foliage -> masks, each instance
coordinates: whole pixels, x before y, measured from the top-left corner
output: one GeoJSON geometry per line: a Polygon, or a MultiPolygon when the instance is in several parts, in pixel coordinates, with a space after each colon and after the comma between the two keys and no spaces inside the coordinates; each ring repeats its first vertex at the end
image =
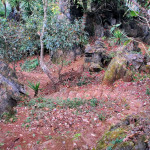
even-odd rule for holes
{"type": "Polygon", "coordinates": [[[98,117],[100,121],[105,121],[106,119],[106,115],[102,113],[98,114],[98,117]]]}
{"type": "Polygon", "coordinates": [[[9,111],[11,112],[4,112],[0,117],[0,119],[3,119],[7,122],[15,122],[18,118],[17,119],[16,114],[17,112],[13,110],[9,111]]]}
{"type": "Polygon", "coordinates": [[[57,107],[64,108],[76,108],[80,106],[85,104],[86,102],[85,100],[81,99],[74,98],[73,100],[69,99],[65,100],[59,99],[45,99],[41,97],[40,97],[36,99],[33,99],[26,105],[30,106],[34,106],[36,104],[38,109],[46,107],[47,108],[51,109],[51,110],[57,107]]]}
{"type": "MultiPolygon", "coordinates": [[[[22,14],[21,13],[22,18],[22,22],[17,22],[12,20],[8,22],[6,19],[0,18],[0,54],[1,58],[5,58],[6,59],[10,62],[18,60],[29,55],[32,55],[36,53],[39,53],[40,41],[40,35],[43,19],[43,4],[41,0],[34,1],[34,0],[27,1],[27,0],[20,1],[18,0],[17,1],[13,0],[9,0],[9,4],[10,3],[12,7],[16,6],[19,1],[22,14]]],[[[47,23],[44,41],[44,47],[45,47],[50,50],[55,50],[60,49],[67,50],[72,49],[72,46],[85,44],[87,40],[87,33],[83,30],[84,26],[82,24],[82,20],[78,21],[77,22],[76,20],[74,24],[72,24],[64,17],[65,18],[59,20],[57,17],[59,14],[58,4],[53,2],[49,2],[49,4],[47,12],[47,23]]]]}
{"type": "Polygon", "coordinates": [[[25,71],[31,71],[35,69],[39,64],[39,63],[38,59],[35,59],[31,60],[26,60],[24,64],[22,66],[21,64],[21,69],[25,71]]]}
{"type": "Polygon", "coordinates": [[[5,143],[1,143],[0,141],[0,146],[3,146],[4,144],[5,143]]]}
{"type": "Polygon", "coordinates": [[[14,21],[9,21],[9,23],[6,19],[0,18],[1,23],[0,24],[0,57],[6,59],[10,62],[14,61],[19,60],[24,57],[27,57],[27,54],[31,55],[34,53],[34,49],[36,49],[36,45],[34,41],[31,41],[29,36],[25,25],[20,23],[18,23],[14,21]]]}
{"type": "Polygon", "coordinates": [[[117,28],[122,24],[116,24],[118,25],[114,25],[111,29],[111,34],[112,32],[113,36],[111,39],[115,42],[113,43],[118,44],[121,45],[119,44],[124,43],[128,41],[128,40],[125,33],[119,29],[117,28]]]}
{"type": "Polygon", "coordinates": [[[73,140],[79,140],[79,137],[81,137],[81,133],[77,133],[73,136],[73,140]]]}
{"type": "Polygon", "coordinates": [[[81,77],[78,82],[77,85],[77,86],[81,86],[86,85],[90,82],[87,78],[88,77],[81,77]]]}
{"type": "Polygon", "coordinates": [[[150,95],[150,89],[148,87],[146,90],[146,94],[149,95],[150,95]]]}
{"type": "Polygon", "coordinates": [[[133,74],[133,81],[137,82],[135,81],[141,81],[147,79],[145,78],[150,78],[150,75],[145,73],[146,74],[142,73],[139,73],[137,72],[133,74]]]}
{"type": "Polygon", "coordinates": [[[4,16],[5,15],[4,8],[4,7],[1,1],[0,2],[0,17],[4,16]]]}
{"type": "Polygon", "coordinates": [[[38,82],[35,84],[29,81],[27,82],[29,83],[28,86],[32,89],[33,89],[35,93],[34,96],[34,97],[38,95],[39,88],[40,84],[40,82],[38,82]]]}
{"type": "Polygon", "coordinates": [[[62,49],[64,51],[71,49],[76,45],[82,45],[86,44],[88,37],[87,39],[87,34],[84,30],[84,27],[82,23],[82,20],[77,20],[73,23],[75,24],[71,24],[68,19],[64,17],[64,18],[59,20],[56,15],[48,24],[46,29],[45,38],[45,44],[47,49],[54,51],[58,49],[62,49]]]}
{"type": "Polygon", "coordinates": [[[98,100],[95,98],[92,99],[88,101],[90,101],[90,105],[93,107],[96,107],[98,104],[98,100]]]}
{"type": "Polygon", "coordinates": [[[113,150],[117,144],[121,143],[126,136],[126,131],[122,128],[116,128],[118,129],[107,131],[109,132],[106,132],[102,138],[98,143],[96,150],[100,149],[113,150]]]}
{"type": "Polygon", "coordinates": [[[117,138],[111,142],[112,144],[112,145],[107,147],[107,150],[112,150],[115,145],[120,143],[123,142],[123,139],[119,139],[117,138]]]}
{"type": "Polygon", "coordinates": [[[31,101],[27,103],[28,107],[29,105],[30,107],[35,105],[36,103],[36,107],[40,109],[40,108],[44,108],[45,107],[51,109],[51,110],[57,107],[64,109],[62,108],[78,108],[79,106],[87,104],[88,105],[93,107],[97,107],[98,105],[99,104],[97,99],[95,98],[87,100],[78,98],[70,99],[69,98],[65,100],[61,99],[47,99],[40,97],[38,98],[32,99],[31,101]]]}

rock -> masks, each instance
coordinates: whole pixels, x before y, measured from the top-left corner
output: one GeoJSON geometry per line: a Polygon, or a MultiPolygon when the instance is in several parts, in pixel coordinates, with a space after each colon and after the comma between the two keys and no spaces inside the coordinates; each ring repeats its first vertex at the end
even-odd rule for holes
{"type": "Polygon", "coordinates": [[[110,29],[110,25],[106,22],[104,24],[104,28],[106,29],[110,29]]]}
{"type": "Polygon", "coordinates": [[[142,38],[146,36],[148,32],[148,26],[141,23],[140,22],[137,26],[137,35],[138,37],[142,37],[142,38]]]}
{"type": "Polygon", "coordinates": [[[85,54],[88,53],[92,53],[92,46],[89,44],[88,43],[85,49],[85,54]]]}
{"type": "Polygon", "coordinates": [[[150,62],[148,63],[147,64],[146,66],[145,64],[145,72],[149,74],[150,74],[150,62]]]}
{"type": "Polygon", "coordinates": [[[98,72],[102,70],[103,69],[100,65],[95,63],[91,63],[90,68],[89,66],[89,71],[94,72],[98,72]]]}
{"type": "Polygon", "coordinates": [[[21,98],[21,95],[23,95],[25,94],[25,90],[23,85],[22,85],[17,81],[17,77],[15,73],[4,61],[0,60],[0,115],[4,114],[2,113],[6,111],[8,112],[12,112],[12,108],[17,105],[17,100],[18,102],[21,98]]]}
{"type": "Polygon", "coordinates": [[[129,33],[128,32],[128,36],[136,38],[138,33],[137,29],[131,29],[129,33]]]}
{"type": "Polygon", "coordinates": [[[127,60],[123,57],[116,56],[110,63],[105,73],[103,81],[104,84],[110,85],[117,80],[122,78],[125,81],[131,81],[132,79],[132,73],[131,71],[127,69],[127,60]]]}
{"type": "Polygon", "coordinates": [[[150,33],[148,33],[144,38],[144,40],[143,40],[146,44],[150,45],[150,33]]]}
{"type": "Polygon", "coordinates": [[[130,141],[131,142],[124,142],[117,146],[114,150],[133,150],[134,144],[134,143],[130,141]]]}
{"type": "Polygon", "coordinates": [[[9,20],[14,20],[18,22],[21,20],[21,17],[19,13],[15,11],[11,12],[10,12],[8,17],[6,18],[9,20]]]}
{"type": "Polygon", "coordinates": [[[125,53],[132,53],[139,52],[142,50],[138,47],[139,45],[139,43],[138,42],[130,41],[128,44],[120,47],[117,49],[125,53]]]}
{"type": "Polygon", "coordinates": [[[95,28],[95,36],[98,37],[103,37],[104,35],[104,29],[101,25],[97,25],[95,28]]]}
{"type": "Polygon", "coordinates": [[[103,52],[105,47],[104,44],[101,40],[96,40],[95,43],[95,47],[98,48],[99,48],[103,49],[103,52]]]}
{"type": "Polygon", "coordinates": [[[92,46],[88,44],[85,49],[85,62],[84,66],[86,67],[84,67],[87,71],[88,69],[93,72],[95,70],[96,72],[102,70],[102,68],[108,64],[111,60],[111,57],[106,54],[105,49],[104,43],[100,40],[96,40],[94,44],[93,46],[92,44],[92,46]]]}
{"type": "Polygon", "coordinates": [[[148,146],[146,142],[145,143],[146,138],[143,136],[141,137],[139,137],[136,144],[135,143],[134,149],[137,150],[147,150],[148,146]]]}
{"type": "Polygon", "coordinates": [[[60,63],[63,58],[63,51],[61,50],[57,50],[59,51],[51,51],[51,58],[53,63],[60,63]]]}
{"type": "Polygon", "coordinates": [[[9,67],[6,62],[5,62],[1,60],[0,61],[0,71],[1,75],[9,77],[15,79],[17,79],[17,76],[15,72],[10,68],[9,67]]]}
{"type": "Polygon", "coordinates": [[[111,26],[116,25],[117,20],[115,18],[111,18],[111,22],[110,20],[111,26]]]}
{"type": "Polygon", "coordinates": [[[134,41],[133,42],[133,51],[137,52],[141,52],[141,49],[137,46],[139,46],[139,43],[134,41]]]}
{"type": "Polygon", "coordinates": [[[116,144],[120,144],[122,141],[122,140],[126,135],[125,129],[121,128],[118,128],[112,131],[108,131],[106,132],[98,143],[96,149],[97,150],[104,150],[109,149],[109,147],[112,149],[114,149],[116,144]],[[112,140],[114,143],[115,144],[112,144],[112,140]]]}
{"type": "Polygon", "coordinates": [[[132,115],[130,116],[129,116],[122,121],[118,123],[114,126],[109,129],[103,136],[100,140],[97,145],[96,150],[104,150],[108,149],[117,150],[149,150],[149,130],[150,132],[149,122],[146,118],[142,118],[138,116],[134,116],[132,115]],[[127,121],[125,124],[124,121],[127,121]],[[128,123],[130,122],[131,124],[128,123]]]}
{"type": "Polygon", "coordinates": [[[140,68],[144,63],[144,56],[140,54],[126,54],[125,57],[128,62],[129,65],[132,66],[132,69],[138,71],[140,68]]]}
{"type": "Polygon", "coordinates": [[[112,34],[109,29],[106,29],[104,32],[104,36],[108,37],[106,38],[112,37],[112,34]]]}

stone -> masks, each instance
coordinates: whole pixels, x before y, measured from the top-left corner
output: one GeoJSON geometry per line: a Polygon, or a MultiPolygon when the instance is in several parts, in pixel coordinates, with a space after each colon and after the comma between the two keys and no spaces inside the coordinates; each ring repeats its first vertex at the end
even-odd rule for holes
{"type": "Polygon", "coordinates": [[[147,64],[146,66],[145,64],[145,72],[149,74],[150,74],[150,62],[148,63],[147,64]]]}
{"type": "Polygon", "coordinates": [[[104,36],[106,36],[108,38],[112,37],[112,34],[109,29],[106,29],[104,32],[104,36]]]}
{"type": "Polygon", "coordinates": [[[127,61],[124,57],[116,56],[117,57],[113,58],[108,67],[105,73],[103,81],[103,84],[111,85],[112,84],[117,80],[122,78],[125,81],[131,81],[132,79],[132,73],[131,71],[127,69],[127,61]]]}
{"type": "Polygon", "coordinates": [[[137,30],[138,28],[137,32],[137,36],[140,37],[145,37],[147,35],[148,31],[148,26],[145,25],[141,23],[140,22],[137,26],[137,30]]]}
{"type": "Polygon", "coordinates": [[[94,70],[97,72],[101,70],[102,70],[103,67],[107,65],[109,65],[107,64],[111,61],[111,57],[106,54],[105,49],[104,43],[99,39],[95,41],[94,45],[92,45],[88,44],[85,49],[85,65],[84,65],[86,69],[87,70],[89,66],[89,70],[93,72],[94,72],[94,70]]]}
{"type": "Polygon", "coordinates": [[[143,136],[141,137],[139,137],[137,141],[139,141],[135,144],[134,149],[137,150],[147,150],[148,147],[146,141],[145,143],[146,138],[143,136]]]}
{"type": "Polygon", "coordinates": [[[98,37],[103,37],[104,35],[104,29],[101,25],[97,25],[95,28],[95,36],[98,37]]]}
{"type": "Polygon", "coordinates": [[[114,150],[133,150],[134,144],[133,142],[124,142],[122,143],[115,148],[114,150]]]}
{"type": "Polygon", "coordinates": [[[91,63],[90,68],[89,66],[89,71],[94,72],[98,72],[102,70],[103,69],[100,65],[95,63],[91,63]]]}
{"type": "Polygon", "coordinates": [[[1,115],[5,112],[12,112],[14,106],[16,106],[18,101],[20,100],[22,95],[25,95],[25,90],[23,85],[18,82],[17,77],[14,71],[10,68],[9,67],[4,61],[0,60],[0,115],[1,115]]]}
{"type": "Polygon", "coordinates": [[[150,32],[145,36],[143,41],[147,44],[150,45],[150,32]]]}
{"type": "Polygon", "coordinates": [[[133,67],[131,68],[136,71],[138,71],[144,63],[144,56],[140,54],[126,54],[125,57],[128,62],[129,65],[133,67]]]}
{"type": "Polygon", "coordinates": [[[85,53],[91,53],[92,49],[92,46],[89,44],[88,43],[85,49],[85,53]]]}

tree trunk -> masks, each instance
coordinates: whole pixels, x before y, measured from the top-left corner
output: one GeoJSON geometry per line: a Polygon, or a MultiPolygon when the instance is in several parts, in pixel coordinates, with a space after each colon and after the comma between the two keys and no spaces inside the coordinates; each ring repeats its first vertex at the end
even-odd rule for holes
{"type": "Polygon", "coordinates": [[[7,12],[6,7],[6,1],[5,0],[1,0],[4,6],[5,12],[5,19],[6,17],[6,10],[7,12]]]}
{"type": "Polygon", "coordinates": [[[44,73],[48,76],[52,83],[55,88],[55,85],[57,81],[55,81],[53,77],[51,72],[50,71],[47,67],[45,63],[44,62],[44,45],[43,41],[44,33],[46,25],[47,19],[47,11],[48,1],[47,0],[43,0],[43,4],[44,14],[43,25],[42,30],[40,34],[40,42],[41,46],[40,61],[40,65],[44,73]]]}
{"type": "Polygon", "coordinates": [[[5,19],[6,17],[6,10],[7,12],[6,7],[6,3],[4,3],[5,13],[5,19]]]}

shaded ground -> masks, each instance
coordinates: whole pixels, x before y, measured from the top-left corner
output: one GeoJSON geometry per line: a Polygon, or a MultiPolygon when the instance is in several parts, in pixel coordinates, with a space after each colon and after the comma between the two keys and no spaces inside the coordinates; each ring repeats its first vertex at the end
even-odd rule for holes
{"type": "MultiPolygon", "coordinates": [[[[112,125],[117,123],[129,115],[139,115],[143,118],[150,119],[150,95],[146,94],[146,89],[150,89],[150,79],[144,79],[143,81],[131,82],[124,82],[120,80],[114,83],[112,87],[109,87],[101,84],[104,72],[96,73],[91,74],[83,71],[83,58],[78,58],[77,61],[65,66],[62,72],[64,76],[63,82],[57,85],[57,91],[54,91],[48,78],[41,70],[39,67],[35,70],[30,72],[20,72],[19,61],[17,67],[19,80],[26,85],[28,80],[35,83],[39,81],[41,90],[37,98],[33,99],[34,92],[26,86],[27,91],[31,97],[23,101],[21,101],[15,109],[17,112],[14,118],[10,118],[7,122],[3,120],[0,123],[0,149],[5,150],[5,149],[32,150],[40,150],[45,149],[55,150],[90,149],[96,147],[97,142],[106,130],[112,125]]],[[[56,77],[58,65],[48,66],[54,69],[53,73],[56,77]]],[[[48,63],[48,55],[44,58],[48,63]]]]}

